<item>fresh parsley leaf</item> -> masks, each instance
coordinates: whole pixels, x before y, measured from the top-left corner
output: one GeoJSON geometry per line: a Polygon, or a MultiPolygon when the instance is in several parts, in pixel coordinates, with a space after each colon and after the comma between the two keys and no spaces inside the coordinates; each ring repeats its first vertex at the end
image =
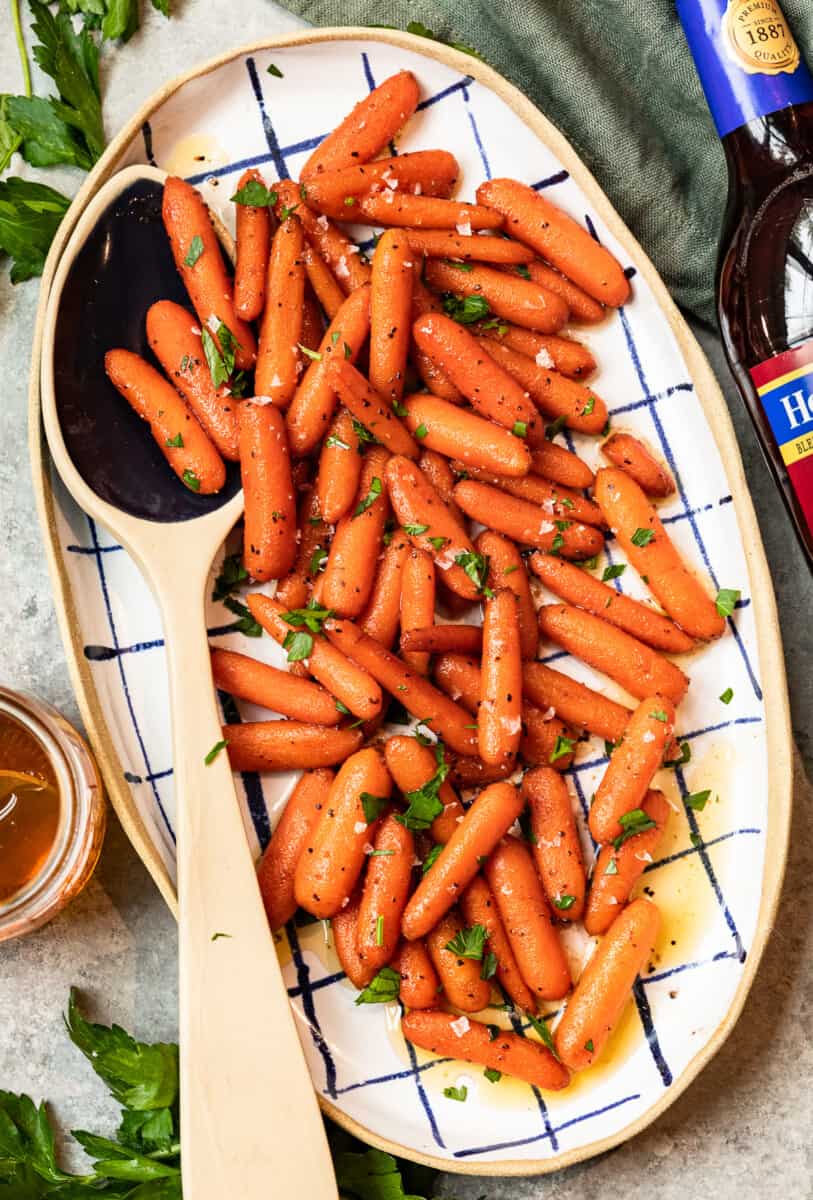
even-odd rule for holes
{"type": "Polygon", "coordinates": [[[245,207],[274,207],[278,201],[278,193],[269,189],[259,180],[250,179],[231,197],[231,201],[245,207]]]}
{"type": "Polygon", "coordinates": [[[463,569],[468,578],[474,583],[479,593],[489,598],[494,594],[486,585],[489,571],[489,557],[474,551],[465,551],[455,556],[454,562],[463,569]]]}
{"type": "Polygon", "coordinates": [[[313,361],[318,362],[322,362],[322,354],[307,347],[300,343],[297,343],[298,349],[308,358],[313,361]]]}
{"type": "Polygon", "coordinates": [[[483,1072],[484,1077],[490,1082],[493,1083],[499,1082],[502,1077],[502,1073],[496,1069],[486,1067],[483,1072]]]}
{"type": "Polygon", "coordinates": [[[436,552],[440,552],[449,539],[443,536],[432,536],[427,539],[428,541],[436,552]]]}
{"type": "Polygon", "coordinates": [[[605,869],[604,874],[608,876],[618,875],[619,871],[618,870],[617,860],[613,856],[609,861],[605,869]]]}
{"type": "Polygon", "coordinates": [[[732,688],[728,686],[724,691],[719,697],[721,702],[727,705],[730,703],[734,696],[734,692],[732,688]]]}
{"type": "Polygon", "coordinates": [[[639,548],[643,548],[650,544],[655,537],[654,530],[647,528],[642,528],[638,527],[634,532],[631,537],[632,544],[639,548]]]}
{"type": "Polygon", "coordinates": [[[702,844],[702,840],[700,836],[693,832],[690,835],[690,842],[694,848],[699,848],[702,844]]]}
{"type": "Polygon", "coordinates": [[[296,628],[304,627],[314,634],[321,634],[323,630],[323,623],[334,615],[334,610],[321,607],[315,600],[311,600],[305,608],[289,610],[281,615],[282,619],[288,624],[296,628]]]}
{"type": "Polygon", "coordinates": [[[211,376],[213,385],[216,389],[228,382],[234,370],[235,362],[234,351],[237,345],[236,341],[225,323],[220,322],[217,331],[217,342],[207,326],[203,325],[201,329],[201,337],[204,354],[211,376]]]}
{"type": "Polygon", "coordinates": [[[684,742],[680,744],[681,754],[679,758],[670,760],[664,762],[664,766],[674,768],[684,765],[691,761],[691,748],[688,742],[684,742]]]}
{"type": "Polygon", "coordinates": [[[274,64],[270,63],[266,70],[269,75],[279,78],[283,78],[284,76],[280,69],[274,64]]]}
{"type": "Polygon", "coordinates": [[[514,564],[509,566],[502,571],[504,576],[514,573],[518,570],[518,564],[514,564]]]}
{"type": "Polygon", "coordinates": [[[584,1044],[584,1049],[590,1053],[594,1053],[594,1044],[592,1039],[588,1039],[584,1044]]]}
{"type": "Polygon", "coordinates": [[[391,967],[383,967],[372,980],[368,986],[364,988],[355,1001],[356,1005],[379,1003],[390,1003],[398,1000],[401,980],[400,974],[391,967]]]}
{"type": "Polygon", "coordinates": [[[87,29],[75,31],[69,14],[63,11],[53,14],[46,4],[36,0],[28,0],[34,17],[32,28],[39,42],[33,46],[33,57],[44,73],[51,77],[56,85],[59,98],[50,98],[49,102],[57,116],[82,136],[91,159],[94,163],[103,152],[105,141],[101,110],[99,83],[99,50],[87,29]]]}
{"type": "Polygon", "coordinates": [[[516,272],[519,276],[527,281],[531,281],[531,275],[528,267],[524,264],[520,264],[516,265],[516,272]]]}
{"type": "Polygon", "coordinates": [[[325,568],[328,557],[328,552],[318,545],[312,554],[309,565],[309,575],[314,576],[322,572],[325,568]]]}
{"type": "Polygon", "coordinates": [[[234,627],[234,631],[250,637],[261,637],[263,632],[262,628],[245,605],[230,596],[226,596],[223,600],[224,605],[239,618],[234,627]]]}
{"type": "Polygon", "coordinates": [[[389,802],[388,798],[379,796],[366,792],[361,792],[360,797],[365,819],[368,825],[375,821],[381,814],[387,806],[389,802]]]}
{"type": "Polygon", "coordinates": [[[460,1102],[465,1102],[468,1094],[468,1090],[466,1086],[449,1086],[443,1089],[443,1095],[447,1098],[460,1102]]]}
{"type": "Polygon", "coordinates": [[[14,149],[19,149],[25,161],[34,166],[45,167],[64,163],[88,171],[94,162],[83,140],[73,128],[56,113],[51,101],[38,97],[8,96],[3,98],[4,117],[15,138],[14,149]]]}
{"type": "Polygon", "coordinates": [[[220,572],[216,579],[211,598],[215,602],[223,600],[237,590],[240,584],[248,579],[248,573],[242,561],[242,557],[238,552],[224,557],[220,572]]]}
{"type": "Polygon", "coordinates": [[[478,294],[472,294],[464,297],[448,292],[443,298],[443,307],[445,312],[457,322],[463,324],[471,324],[489,315],[491,310],[488,301],[482,296],[478,294]]]}
{"type": "Polygon", "coordinates": [[[225,749],[227,744],[225,740],[218,740],[206,754],[204,759],[205,765],[210,765],[219,755],[222,750],[225,749]]]}
{"type": "Polygon", "coordinates": [[[428,431],[426,424],[422,422],[416,428],[414,432],[416,438],[420,439],[424,439],[427,435],[428,431]]]}
{"type": "Polygon", "coordinates": [[[374,435],[360,422],[356,418],[352,418],[352,426],[359,444],[359,450],[365,444],[379,444],[374,435]]]}
{"type": "Polygon", "coordinates": [[[294,662],[303,661],[309,658],[313,651],[314,640],[312,635],[305,631],[291,631],[285,636],[282,647],[288,651],[287,662],[294,662]]]}
{"type": "Polygon", "coordinates": [[[300,206],[298,203],[290,206],[283,206],[280,211],[279,218],[281,222],[286,221],[300,206]]]}
{"type": "Polygon", "coordinates": [[[350,709],[345,705],[338,699],[334,699],[334,703],[337,710],[341,713],[345,715],[352,715],[350,709]]]}
{"type": "Polygon", "coordinates": [[[445,263],[452,268],[465,272],[471,272],[474,268],[472,263],[461,261],[457,261],[450,259],[444,259],[445,263]]]}
{"type": "Polygon", "coordinates": [[[370,508],[376,500],[382,494],[383,488],[382,482],[379,477],[375,476],[371,481],[368,493],[359,503],[353,513],[353,518],[358,517],[370,508]]]}
{"type": "Polygon", "coordinates": [[[445,944],[445,949],[460,958],[476,960],[482,960],[486,941],[488,933],[485,927],[476,923],[474,926],[460,930],[456,936],[445,944]]]}
{"type": "Polygon", "coordinates": [[[13,284],[41,275],[49,248],[58,227],[70,203],[69,199],[48,186],[19,178],[12,177],[0,182],[0,250],[14,259],[10,277],[13,284]]]}
{"type": "Polygon", "coordinates": [[[662,723],[667,723],[667,715],[665,711],[660,709],[656,709],[649,713],[649,717],[662,723]]]}
{"type": "Polygon", "coordinates": [[[422,875],[425,875],[432,867],[443,850],[443,844],[437,844],[432,847],[422,865],[422,875]]]}
{"type": "Polygon", "coordinates": [[[572,739],[560,734],[557,737],[549,759],[550,764],[556,761],[560,758],[568,755],[572,753],[576,744],[576,739],[572,739]]]}
{"type": "Polygon", "coordinates": [[[199,479],[197,476],[191,469],[187,468],[182,472],[182,481],[192,492],[200,492],[201,484],[199,479]]]}
{"type": "Polygon", "coordinates": [[[525,1013],[532,1027],[539,1036],[546,1047],[558,1061],[558,1055],[550,1030],[544,1017],[537,1017],[529,1013],[525,1013]]]}
{"type": "Polygon", "coordinates": [[[685,802],[689,808],[695,811],[703,811],[707,803],[711,793],[710,789],[706,789],[695,793],[685,795],[685,802]]]}
{"type": "Polygon", "coordinates": [[[429,526],[424,524],[406,524],[403,526],[405,533],[411,536],[419,536],[425,533],[429,528],[429,526]]]}
{"type": "Polygon", "coordinates": [[[516,421],[512,429],[512,433],[516,436],[523,439],[527,437],[527,423],[522,421],[516,421]]]}
{"type": "Polygon", "coordinates": [[[201,236],[197,234],[191,239],[187,253],[184,259],[184,265],[191,268],[195,265],[202,255],[204,251],[204,244],[201,236]]]}
{"type": "Polygon", "coordinates": [[[184,444],[182,435],[179,431],[174,437],[166,439],[166,446],[169,448],[182,448],[184,444]]]}
{"type": "Polygon", "coordinates": [[[435,747],[436,769],[432,777],[420,788],[405,793],[404,797],[408,806],[404,814],[396,814],[396,819],[411,831],[416,832],[428,829],[436,818],[443,810],[443,805],[439,798],[439,791],[448,774],[449,766],[446,760],[443,743],[437,742],[435,747]]]}
{"type": "Polygon", "coordinates": [[[427,28],[421,21],[410,21],[406,27],[406,32],[410,33],[416,36],[422,37],[437,41],[463,53],[482,60],[482,55],[475,49],[459,42],[448,41],[427,28]]]}
{"type": "Polygon", "coordinates": [[[498,965],[497,956],[490,951],[485,954],[481,971],[481,978],[487,981],[494,977],[498,965]]]}
{"type": "Polygon", "coordinates": [[[602,582],[608,582],[621,576],[626,571],[626,564],[614,564],[606,567],[602,575],[602,582]]]}
{"type": "Polygon", "coordinates": [[[646,813],[643,809],[637,808],[621,815],[619,819],[623,832],[612,841],[613,846],[617,850],[630,838],[640,833],[655,827],[656,823],[646,813]]]}
{"type": "Polygon", "coordinates": [[[716,609],[720,616],[727,618],[731,616],[741,595],[740,590],[723,588],[718,591],[716,599],[716,609]]]}
{"type": "Polygon", "coordinates": [[[592,395],[590,395],[584,406],[582,410],[582,415],[590,415],[594,411],[595,403],[595,397],[592,395]]]}
{"type": "Polygon", "coordinates": [[[553,900],[554,907],[560,911],[567,911],[574,906],[576,898],[570,894],[566,894],[564,895],[560,895],[553,900]]]}
{"type": "Polygon", "coordinates": [[[349,444],[345,442],[337,436],[330,434],[325,441],[325,446],[329,448],[338,448],[344,450],[350,450],[351,448],[349,444]]]}

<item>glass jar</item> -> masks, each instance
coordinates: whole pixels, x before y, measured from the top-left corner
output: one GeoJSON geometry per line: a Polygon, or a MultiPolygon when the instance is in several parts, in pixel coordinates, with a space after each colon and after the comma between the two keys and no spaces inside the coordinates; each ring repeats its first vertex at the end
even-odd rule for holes
{"type": "MultiPolygon", "coordinates": [[[[9,721],[22,727],[23,738],[40,762],[47,759],[48,773],[58,797],[58,807],[50,846],[39,861],[35,871],[18,890],[0,898],[0,941],[26,934],[46,923],[67,905],[86,885],[96,865],[103,841],[106,819],[104,791],[95,761],[84,739],[53,706],[29,694],[0,687],[0,720],[7,729],[9,721]]],[[[17,764],[18,770],[25,770],[25,761],[17,764]]],[[[0,760],[0,771],[10,765],[0,760]]],[[[19,753],[25,758],[25,747],[19,753]]]]}

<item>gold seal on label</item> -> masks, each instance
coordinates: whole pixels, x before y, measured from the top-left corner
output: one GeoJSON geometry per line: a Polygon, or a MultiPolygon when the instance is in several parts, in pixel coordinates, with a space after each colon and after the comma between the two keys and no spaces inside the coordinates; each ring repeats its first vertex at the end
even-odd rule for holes
{"type": "Polygon", "coordinates": [[[800,65],[800,52],[786,20],[775,0],[729,0],[722,26],[725,44],[731,57],[748,73],[772,75],[783,73],[793,74],[800,65]]]}

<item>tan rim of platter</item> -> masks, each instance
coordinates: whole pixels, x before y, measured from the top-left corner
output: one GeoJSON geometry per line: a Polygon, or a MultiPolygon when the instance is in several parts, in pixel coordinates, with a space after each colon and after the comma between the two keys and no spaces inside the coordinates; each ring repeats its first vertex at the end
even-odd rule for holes
{"type": "Polygon", "coordinates": [[[611,1136],[545,1159],[467,1163],[421,1154],[372,1133],[319,1095],[322,1110],[352,1134],[384,1150],[445,1171],[498,1176],[549,1173],[608,1150],[642,1131],[668,1108],[720,1048],[739,1017],[774,921],[784,870],[790,824],[792,785],[792,737],[781,640],[771,579],[730,416],[710,366],[652,264],[562,134],[521,93],[486,64],[443,45],[405,33],[362,27],[307,30],[238,47],[179,76],[151,97],[116,136],[89,175],[62,221],[45,265],[34,336],[29,396],[29,446],[34,486],[55,597],[55,607],[80,710],[119,820],[173,913],[177,911],[174,886],[151,841],[135,805],[106,725],[104,713],[84,654],[80,628],[56,530],[55,503],[41,423],[39,373],[45,307],[54,274],[67,239],[88,201],[115,171],[144,122],[187,82],[212,72],[238,57],[265,50],[323,42],[357,40],[384,42],[429,57],[470,76],[496,94],[559,159],[635,263],[669,323],[686,362],[729,481],[747,561],[758,639],[770,768],[767,839],[760,915],[741,979],[724,1020],[678,1078],[642,1116],[611,1136]]]}

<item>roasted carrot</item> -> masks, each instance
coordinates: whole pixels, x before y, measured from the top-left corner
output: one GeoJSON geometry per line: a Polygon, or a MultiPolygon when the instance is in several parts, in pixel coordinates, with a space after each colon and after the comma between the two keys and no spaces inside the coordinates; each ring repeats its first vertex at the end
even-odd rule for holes
{"type": "Polygon", "coordinates": [[[309,157],[300,172],[303,180],[327,170],[333,170],[373,159],[391,140],[416,108],[419,97],[418,84],[412,72],[404,70],[391,76],[361,100],[334,130],[326,136],[309,157]]]}
{"type": "Polygon", "coordinates": [[[572,765],[577,737],[574,731],[548,710],[543,710],[525,700],[522,707],[523,736],[520,745],[520,755],[526,765],[552,766],[558,772],[566,771],[572,765]]]}
{"type": "Polygon", "coordinates": [[[397,191],[442,197],[450,195],[459,174],[459,166],[455,156],[444,150],[423,150],[323,172],[308,179],[305,189],[307,202],[310,206],[334,219],[352,221],[358,218],[360,199],[371,195],[397,191]]]}
{"type": "Polygon", "coordinates": [[[675,492],[675,483],[665,466],[655,457],[643,442],[629,434],[618,432],[611,435],[602,445],[601,450],[605,457],[615,466],[623,470],[633,478],[647,495],[657,498],[665,498],[675,492]]]}
{"type": "Polygon", "coordinates": [[[567,1087],[570,1079],[568,1071],[547,1048],[535,1040],[527,1039],[515,1033],[501,1030],[494,1036],[493,1027],[480,1022],[467,1020],[467,1028],[463,1031],[459,1020],[452,1014],[439,1011],[413,1011],[402,1017],[401,1028],[407,1040],[435,1055],[447,1056],[478,1064],[490,1069],[521,1080],[544,1091],[558,1091],[567,1087]]]}
{"type": "Polygon", "coordinates": [[[579,432],[598,435],[605,426],[608,418],[607,406],[594,390],[576,380],[567,378],[503,344],[491,339],[480,339],[481,344],[502,368],[512,376],[530,395],[542,413],[551,419],[563,419],[567,427],[579,432]]]}
{"type": "Polygon", "coordinates": [[[413,834],[390,813],[380,823],[376,831],[364,881],[358,920],[357,946],[360,955],[365,962],[372,963],[376,971],[389,962],[399,941],[401,919],[411,886],[415,848],[413,834]]]}
{"type": "Polygon", "coordinates": [[[470,807],[427,874],[423,877],[405,910],[402,925],[404,935],[410,940],[425,936],[446,913],[477,873],[480,859],[489,853],[518,817],[524,805],[518,789],[509,783],[497,782],[485,788],[470,807]]]}
{"type": "Polygon", "coordinates": [[[405,422],[408,429],[428,449],[450,457],[456,457],[466,467],[479,467],[511,476],[525,476],[530,468],[530,453],[523,439],[468,410],[429,394],[416,394],[407,398],[404,404],[406,411],[405,422]]]}
{"type": "Polygon", "coordinates": [[[435,569],[431,556],[423,550],[412,548],[405,561],[401,583],[401,626],[402,632],[401,655],[405,662],[423,675],[429,672],[429,654],[424,651],[410,651],[403,646],[403,634],[413,628],[430,626],[434,617],[436,582],[435,569]]]}
{"type": "Polygon", "coordinates": [[[328,726],[338,724],[341,717],[333,698],[323,687],[309,680],[295,677],[286,672],[245,655],[224,649],[213,649],[212,654],[212,670],[215,686],[225,692],[298,721],[328,726]]]}
{"type": "Polygon", "coordinates": [[[463,525],[464,519],[453,498],[453,491],[456,481],[448,460],[445,456],[427,448],[423,448],[419,461],[419,466],[459,524],[463,525]]]}
{"type": "Polygon", "coordinates": [[[536,657],[539,639],[535,605],[530,589],[527,571],[522,557],[513,542],[499,534],[485,529],[476,539],[475,546],[478,552],[486,556],[489,562],[489,572],[488,585],[494,592],[503,587],[511,589],[517,598],[522,658],[531,660],[536,657]]]}
{"type": "Polygon", "coordinates": [[[479,925],[485,929],[488,935],[484,955],[485,962],[487,952],[493,954],[496,961],[496,977],[501,987],[519,1009],[533,1013],[536,1007],[534,997],[521,975],[512,949],[503,925],[495,899],[487,882],[481,875],[476,875],[463,893],[460,903],[461,910],[469,928],[479,925]]]}
{"type": "Polygon", "coordinates": [[[546,901],[531,853],[523,842],[513,837],[505,837],[490,856],[484,867],[485,875],[495,899],[522,977],[534,995],[540,1000],[555,1000],[564,997],[572,986],[568,965],[546,901]]]}
{"type": "Polygon", "coordinates": [[[675,715],[673,705],[662,696],[653,695],[644,699],[630,718],[620,742],[612,752],[608,765],[596,791],[589,815],[590,831],[597,842],[606,843],[626,834],[635,824],[628,815],[639,810],[655,774],[661,766],[666,748],[673,732],[675,715]]]}
{"type": "Polygon", "coordinates": [[[418,445],[402,422],[396,415],[390,403],[374,389],[364,377],[350,362],[335,359],[330,366],[328,380],[347,409],[383,445],[393,454],[397,454],[417,460],[419,453],[418,445]]]}
{"type": "Polygon", "coordinates": [[[358,950],[359,917],[361,901],[361,885],[359,885],[346,903],[331,919],[331,930],[333,942],[341,967],[349,981],[360,991],[369,984],[376,973],[375,967],[358,950]]]}
{"type": "Polygon", "coordinates": [[[268,721],[226,725],[222,728],[232,769],[240,772],[302,770],[330,766],[343,761],[359,747],[362,739],[361,731],[353,729],[330,729],[323,726],[288,720],[272,720],[268,721]]]}
{"type": "Polygon", "coordinates": [[[481,685],[481,701],[478,713],[478,745],[480,757],[486,764],[495,765],[515,758],[521,738],[522,663],[518,606],[515,594],[505,587],[486,599],[484,607],[481,685]]]}
{"type": "MultiPolygon", "coordinates": [[[[236,257],[234,279],[234,301],[236,313],[247,323],[258,318],[265,307],[266,289],[266,276],[272,232],[272,217],[267,204],[254,205],[237,201],[235,218],[236,224],[236,257]]],[[[237,188],[238,194],[251,183],[259,184],[264,189],[264,182],[259,172],[249,168],[240,178],[237,188]]]]}
{"type": "Polygon", "coordinates": [[[647,645],[603,619],[569,605],[550,605],[541,607],[538,617],[541,634],[578,658],[606,674],[639,699],[655,694],[667,697],[677,704],[683,699],[689,683],[687,676],[673,663],[647,645]]]}
{"type": "Polygon", "coordinates": [[[375,561],[382,546],[382,539],[389,510],[389,503],[384,480],[388,453],[381,447],[372,447],[363,460],[355,506],[339,523],[335,531],[322,580],[322,604],[343,616],[358,616],[364,609],[371,594],[374,577],[369,565],[375,561]]]}
{"type": "Polygon", "coordinates": [[[291,571],[278,582],[274,597],[288,609],[303,608],[307,602],[310,586],[319,573],[323,559],[327,554],[328,529],[319,514],[318,499],[313,488],[308,485],[302,493],[298,507],[298,524],[299,536],[295,561],[291,571]]]}
{"type": "Polygon", "coordinates": [[[270,928],[274,931],[282,927],[294,916],[297,906],[294,890],[294,877],[297,863],[327,801],[334,775],[329,768],[321,768],[302,774],[288,799],[258,866],[257,877],[270,928]]]}
{"type": "MultiPolygon", "coordinates": [[[[438,773],[438,764],[434,751],[419,743],[415,737],[398,735],[388,738],[384,746],[385,761],[399,791],[406,797],[412,792],[420,791],[438,773]]],[[[462,819],[464,811],[456,794],[450,784],[444,781],[440,784],[437,794],[444,810],[434,818],[431,827],[431,835],[436,843],[446,844],[462,819]]]]}
{"type": "Polygon", "coordinates": [[[486,301],[489,311],[496,316],[522,327],[545,333],[555,333],[567,322],[568,308],[564,301],[554,293],[513,273],[502,271],[494,267],[475,265],[463,272],[456,268],[455,264],[443,260],[429,259],[424,272],[427,284],[436,291],[480,297],[486,301]]]}
{"type": "Polygon", "coordinates": [[[602,321],[605,315],[605,308],[580,287],[554,269],[539,261],[534,261],[528,265],[528,271],[533,281],[560,296],[566,303],[570,312],[570,322],[575,323],[592,324],[602,321]]]}
{"type": "Polygon", "coordinates": [[[451,755],[449,777],[455,787],[461,790],[471,791],[470,799],[478,791],[487,786],[507,779],[515,771],[516,765],[514,760],[505,760],[496,765],[486,764],[479,758],[451,755]]]}
{"type": "Polygon", "coordinates": [[[406,563],[410,554],[414,552],[408,539],[402,531],[396,531],[389,545],[384,550],[380,557],[368,603],[359,619],[361,629],[388,649],[392,648],[398,633],[401,615],[402,582],[406,563]]]}
{"type": "Polygon", "coordinates": [[[383,397],[387,405],[400,400],[403,393],[408,351],[411,337],[412,287],[414,271],[413,254],[404,236],[396,230],[387,230],[382,234],[373,256],[372,277],[369,381],[372,388],[383,397]]]}
{"type": "Polygon", "coordinates": [[[491,985],[481,975],[482,968],[480,960],[463,956],[451,948],[458,944],[465,930],[465,924],[456,909],[442,915],[426,938],[427,949],[448,1001],[456,1008],[466,1012],[475,1012],[484,1009],[490,1003],[491,985]]]}
{"type": "Polygon", "coordinates": [[[546,441],[544,445],[536,448],[532,452],[532,471],[552,481],[574,489],[583,489],[592,486],[594,478],[592,470],[577,455],[552,441],[546,441]]]}
{"type": "Polygon", "coordinates": [[[291,475],[290,458],[284,416],[272,404],[244,400],[239,411],[240,455],[245,508],[244,529],[244,563],[252,580],[263,581],[282,577],[292,568],[296,555],[296,502],[291,475]]]}
{"type": "MultiPolygon", "coordinates": [[[[520,478],[485,471],[476,467],[468,467],[469,477],[491,485],[540,507],[542,513],[554,518],[577,521],[599,527],[605,524],[603,515],[598,506],[575,490],[553,484],[540,475],[530,473],[520,478]]],[[[457,470],[457,463],[452,466],[457,470]]]]}
{"type": "Polygon", "coordinates": [[[532,851],[547,899],[555,915],[562,921],[580,921],[584,909],[586,886],[586,878],[579,836],[576,826],[570,794],[561,775],[547,766],[541,766],[525,773],[522,783],[522,791],[529,808],[532,837],[532,851]]]}
{"type": "Polygon", "coordinates": [[[547,199],[526,185],[510,179],[492,179],[480,185],[477,191],[478,202],[489,205],[505,217],[505,228],[513,237],[534,249],[544,259],[600,303],[616,307],[624,304],[630,295],[629,284],[620,265],[613,255],[593,238],[584,227],[547,199]]]}
{"type": "Polygon", "coordinates": [[[202,326],[206,327],[224,350],[219,332],[220,324],[225,325],[234,340],[235,365],[243,371],[253,367],[256,354],[256,342],[250,326],[238,316],[234,303],[232,283],[227,272],[220,244],[214,229],[208,209],[198,191],[179,177],[169,176],[164,183],[162,207],[162,217],[176,265],[202,326]]]}
{"type": "Polygon", "coordinates": [[[336,414],[321,447],[317,479],[317,488],[320,512],[327,523],[334,524],[347,514],[353,506],[359,483],[362,463],[360,445],[351,414],[343,407],[336,414]]]}
{"type": "Polygon", "coordinates": [[[294,212],[301,222],[308,241],[329,266],[342,290],[346,295],[370,281],[371,267],[355,243],[325,215],[319,215],[302,200],[300,186],[286,179],[275,186],[278,196],[277,213],[280,220],[284,220],[294,212]]]}
{"type": "Polygon", "coordinates": [[[434,624],[434,625],[402,630],[400,645],[403,657],[408,661],[407,654],[418,653],[430,654],[439,653],[479,654],[482,646],[482,627],[464,624],[434,624]]]}
{"type": "Polygon", "coordinates": [[[332,320],[344,302],[345,294],[324,258],[306,240],[303,249],[302,256],[309,284],[328,319],[332,320]]]}
{"type": "Polygon", "coordinates": [[[593,936],[604,934],[629,899],[631,891],[653,858],[663,835],[670,811],[669,803],[661,790],[650,789],[641,805],[641,810],[652,825],[624,841],[617,850],[611,844],[602,847],[594,865],[584,918],[585,930],[593,936]]]}
{"type": "Polygon", "coordinates": [[[111,382],[139,416],[149,424],[152,435],[171,468],[189,490],[205,495],[217,493],[223,486],[226,478],[225,466],[217,449],[175,388],[153,367],[137,355],[125,349],[113,349],[104,354],[105,371],[111,382]]]}
{"type": "Polygon", "coordinates": [[[533,359],[540,366],[554,370],[570,378],[585,379],[596,369],[596,361],[591,351],[581,343],[563,335],[548,335],[506,323],[485,322],[477,327],[477,332],[533,359]]]}
{"type": "Polygon", "coordinates": [[[634,982],[652,953],[660,924],[659,909],[647,899],[640,898],[623,910],[610,927],[583,971],[556,1031],[554,1040],[561,1061],[572,1070],[581,1070],[593,1064],[601,1055],[629,999],[634,982]]]}
{"type": "Polygon", "coordinates": [[[304,241],[301,223],[293,214],[282,222],[274,236],[268,266],[267,290],[268,298],[262,317],[255,375],[255,390],[258,395],[268,396],[277,407],[287,408],[296,390],[303,359],[301,350],[304,307],[305,273],[302,255],[304,241]]]}
{"type": "Polygon", "coordinates": [[[568,558],[577,559],[592,557],[602,549],[604,542],[601,532],[591,526],[567,519],[549,519],[548,515],[536,505],[508,494],[502,490],[471,480],[465,480],[455,487],[454,496],[459,506],[468,516],[524,545],[533,546],[548,552],[557,552],[568,558]]]}
{"type": "Polygon", "coordinates": [[[388,226],[436,229],[457,229],[486,230],[499,228],[502,224],[502,217],[492,210],[476,205],[453,200],[388,191],[364,197],[359,201],[356,220],[363,223],[388,226]]]}
{"type": "Polygon", "coordinates": [[[406,229],[405,233],[410,247],[414,254],[440,259],[500,264],[528,264],[534,257],[533,251],[518,243],[499,237],[485,235],[473,236],[463,236],[456,231],[429,229],[406,229]]]}
{"type": "Polygon", "coordinates": [[[409,1009],[423,1009],[430,1008],[437,1004],[440,982],[424,943],[420,941],[408,942],[402,938],[390,964],[399,974],[401,978],[399,993],[400,1000],[409,1009]]]}
{"type": "Polygon", "coordinates": [[[173,302],[164,300],[154,303],[147,312],[146,325],[148,344],[171,381],[184,398],[206,433],[222,456],[231,461],[239,460],[238,430],[236,412],[237,404],[227,384],[215,388],[203,351],[200,331],[196,320],[187,310],[173,302]]]}
{"type": "Polygon", "coordinates": [[[583,730],[614,743],[620,739],[632,714],[632,710],[606,697],[567,675],[538,662],[526,662],[523,667],[523,686],[526,697],[545,712],[551,710],[569,725],[578,730],[583,730]]]}
{"type": "Polygon", "coordinates": [[[370,746],[352,754],[343,763],[337,774],[319,820],[300,858],[295,875],[295,892],[298,904],[319,918],[329,918],[338,913],[355,888],[366,859],[365,846],[375,834],[375,823],[380,813],[380,807],[390,798],[391,780],[380,753],[370,746]]]}
{"type": "MultiPolygon", "coordinates": [[[[460,391],[443,373],[431,357],[424,352],[413,341],[412,350],[412,359],[425,386],[434,394],[452,403],[460,403],[462,399],[460,391]]],[[[413,277],[412,306],[412,320],[413,324],[419,317],[431,312],[442,312],[442,306],[440,300],[424,286],[416,271],[413,277]]]]}

